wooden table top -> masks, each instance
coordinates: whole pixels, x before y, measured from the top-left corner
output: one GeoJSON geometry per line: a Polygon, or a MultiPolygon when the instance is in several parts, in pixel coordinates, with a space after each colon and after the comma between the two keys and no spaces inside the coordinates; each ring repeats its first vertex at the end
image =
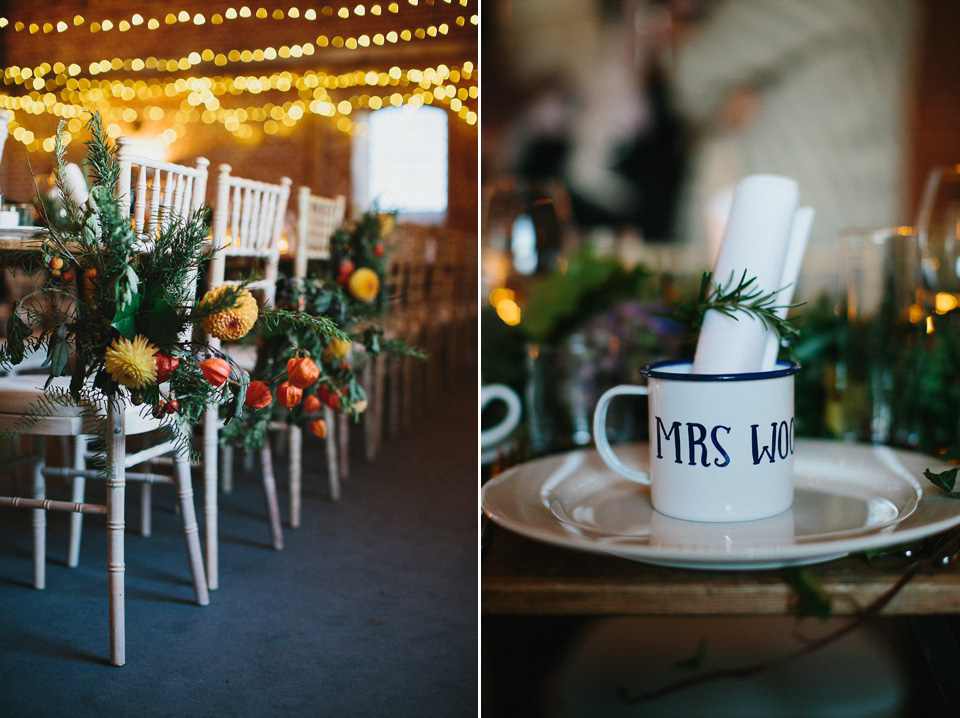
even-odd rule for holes
{"type": "MultiPolygon", "coordinates": [[[[481,610],[488,614],[568,615],[697,615],[794,614],[797,597],[783,570],[737,571],[710,571],[659,567],[616,557],[558,548],[528,540],[488,521],[485,527],[481,566],[481,610]]],[[[868,563],[862,555],[851,556],[806,568],[832,597],[834,615],[854,615],[895,584],[903,573],[906,564],[885,560],[879,566],[868,563]]],[[[960,614],[960,561],[948,566],[924,569],[899,592],[883,611],[884,615],[960,614]]]]}
{"type": "Polygon", "coordinates": [[[31,239],[32,234],[44,231],[39,227],[14,227],[12,228],[0,228],[0,251],[35,250],[39,249],[42,241],[39,237],[31,239]]]}

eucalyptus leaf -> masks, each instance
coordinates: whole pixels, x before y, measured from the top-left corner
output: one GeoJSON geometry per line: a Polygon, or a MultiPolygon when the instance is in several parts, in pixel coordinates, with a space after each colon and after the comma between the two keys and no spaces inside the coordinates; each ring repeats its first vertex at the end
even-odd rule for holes
{"type": "Polygon", "coordinates": [[[49,342],[47,355],[41,366],[45,367],[50,366],[50,378],[62,375],[66,367],[69,360],[69,350],[66,339],[66,326],[62,324],[51,335],[49,342]]]}

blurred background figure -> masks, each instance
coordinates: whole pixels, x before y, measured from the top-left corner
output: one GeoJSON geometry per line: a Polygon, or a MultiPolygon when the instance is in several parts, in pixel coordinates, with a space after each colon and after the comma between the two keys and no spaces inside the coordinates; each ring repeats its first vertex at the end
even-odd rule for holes
{"type": "Polygon", "coordinates": [[[676,100],[691,133],[692,169],[683,196],[678,238],[687,243],[701,244],[706,239],[709,256],[715,257],[732,188],[743,175],[760,172],[787,175],[799,181],[802,204],[814,206],[816,216],[798,290],[808,297],[831,286],[835,272],[834,239],[844,227],[885,225],[903,221],[908,104],[918,4],[899,0],[813,0],[798,3],[787,0],[720,0],[703,5],[704,11],[677,46],[672,79],[676,100]]]}
{"type": "Polygon", "coordinates": [[[488,172],[493,164],[499,174],[560,181],[570,196],[573,223],[581,230],[602,227],[635,232],[652,241],[668,240],[671,236],[678,189],[684,164],[684,146],[680,120],[672,108],[663,66],[673,22],[667,3],[642,0],[598,0],[594,2],[527,0],[497,6],[495,21],[502,22],[504,54],[497,58],[494,71],[508,73],[516,95],[489,99],[494,108],[491,119],[501,140],[485,163],[488,172]],[[530,52],[512,53],[520,39],[530,52]]]}

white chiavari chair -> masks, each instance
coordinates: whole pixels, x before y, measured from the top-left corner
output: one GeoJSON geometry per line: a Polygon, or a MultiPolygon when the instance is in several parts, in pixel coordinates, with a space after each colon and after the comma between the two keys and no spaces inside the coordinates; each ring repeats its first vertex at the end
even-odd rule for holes
{"type": "MultiPolygon", "coordinates": [[[[297,245],[294,268],[294,276],[296,280],[306,278],[310,262],[326,262],[330,260],[330,247],[331,237],[344,219],[346,200],[342,195],[331,198],[312,195],[309,187],[301,186],[298,193],[297,245]]],[[[290,521],[292,527],[299,527],[301,516],[302,459],[302,431],[300,427],[291,425],[288,429],[288,442],[290,521]]],[[[333,500],[338,500],[340,495],[341,462],[338,462],[338,435],[344,438],[344,426],[337,427],[334,411],[325,405],[323,412],[327,427],[326,445],[328,480],[330,495],[333,500]]]]}
{"type": "Polygon", "coordinates": [[[7,110],[0,109],[0,160],[2,160],[4,146],[7,138],[9,135],[9,129],[8,124],[12,116],[7,110]]]}
{"type": "Polygon", "coordinates": [[[118,192],[124,211],[130,216],[136,232],[147,237],[158,231],[171,216],[188,217],[201,208],[205,201],[209,162],[206,158],[199,157],[193,167],[160,161],[136,154],[129,138],[119,137],[117,141],[120,176],[118,182],[118,192]]]}
{"type": "MultiPolygon", "coordinates": [[[[292,181],[284,176],[278,185],[232,176],[230,165],[220,165],[213,222],[214,257],[210,264],[209,289],[235,281],[227,278],[228,261],[233,258],[262,261],[264,277],[247,285],[250,290],[262,292],[262,305],[274,305],[279,258],[279,246],[292,181]]],[[[283,548],[283,540],[269,440],[265,440],[261,453],[264,487],[273,547],[278,550],[283,548]]],[[[212,504],[216,503],[218,435],[220,424],[218,407],[212,406],[207,409],[204,425],[205,487],[212,492],[212,504]]],[[[208,580],[213,589],[218,585],[217,545],[215,529],[207,538],[208,580]]],[[[224,446],[221,470],[225,490],[232,489],[232,450],[224,446]]],[[[222,344],[217,338],[209,337],[209,344],[217,349],[222,344]]],[[[246,369],[252,368],[252,361],[247,361],[246,369]]]]}
{"type": "MultiPolygon", "coordinates": [[[[45,588],[46,542],[46,511],[72,511],[68,565],[77,566],[83,513],[106,515],[108,537],[107,558],[110,628],[110,662],[115,665],[125,664],[126,630],[124,597],[125,571],[124,545],[126,480],[137,480],[147,486],[157,483],[177,485],[179,507],[196,600],[201,606],[210,603],[194,504],[189,459],[181,449],[185,439],[161,441],[136,452],[127,453],[127,437],[156,431],[161,423],[142,408],[132,407],[117,399],[109,400],[105,416],[97,416],[96,407],[55,406],[54,412],[26,425],[21,420],[43,396],[44,376],[19,374],[0,378],[0,428],[20,430],[34,437],[34,452],[26,459],[33,467],[33,497],[0,497],[0,504],[33,509],[34,587],[45,588]],[[86,468],[87,440],[95,432],[94,421],[106,422],[108,468],[104,473],[86,468]],[[47,436],[76,436],[72,467],[51,467],[46,463],[45,440],[47,436]],[[46,498],[46,476],[73,479],[73,494],[70,502],[46,498]],[[173,454],[174,476],[127,470],[169,454],[173,454]],[[85,503],[85,481],[89,478],[107,479],[105,504],[85,503]]],[[[144,251],[149,251],[150,236],[172,217],[200,209],[204,200],[207,160],[200,158],[194,168],[153,161],[131,153],[123,137],[118,139],[120,174],[117,190],[128,212],[133,207],[132,223],[143,238],[144,251]],[[138,167],[136,185],[131,186],[132,168],[138,167]]],[[[57,377],[51,384],[61,392],[69,390],[69,378],[57,377]]]]}
{"type": "MultiPolygon", "coordinates": [[[[429,308],[426,301],[427,279],[427,269],[430,259],[430,236],[428,231],[419,226],[400,224],[394,230],[393,257],[396,267],[392,267],[388,272],[398,275],[395,280],[400,286],[397,303],[392,303],[385,322],[385,337],[402,340],[409,346],[422,346],[425,325],[429,320],[429,308]]],[[[417,359],[389,357],[387,371],[389,387],[389,414],[387,418],[389,432],[393,437],[411,426],[414,413],[422,403],[417,396],[423,392],[423,380],[425,369],[417,359]]]]}

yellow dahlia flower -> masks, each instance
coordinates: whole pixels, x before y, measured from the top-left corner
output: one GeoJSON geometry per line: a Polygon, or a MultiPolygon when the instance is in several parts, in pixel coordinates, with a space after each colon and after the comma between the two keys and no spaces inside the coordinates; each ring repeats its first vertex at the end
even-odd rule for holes
{"type": "Polygon", "coordinates": [[[334,359],[344,360],[349,354],[352,344],[351,340],[332,339],[328,345],[323,348],[323,358],[327,361],[331,361],[334,359]]]}
{"type": "Polygon", "coordinates": [[[156,362],[155,355],[159,350],[142,335],[137,335],[132,341],[122,337],[115,339],[105,352],[105,368],[112,379],[121,385],[134,389],[142,388],[156,382],[156,362]]]}
{"type": "Polygon", "coordinates": [[[348,281],[348,288],[352,295],[359,300],[368,302],[374,300],[379,290],[379,278],[375,272],[368,268],[360,268],[352,273],[348,281]]]}
{"type": "MultiPolygon", "coordinates": [[[[256,300],[248,290],[241,289],[237,302],[233,308],[223,310],[207,317],[202,322],[202,327],[209,334],[221,340],[231,341],[239,339],[247,334],[256,322],[258,315],[258,306],[256,300]]],[[[213,301],[226,291],[230,285],[222,285],[207,291],[200,303],[205,304],[213,301]]]]}

